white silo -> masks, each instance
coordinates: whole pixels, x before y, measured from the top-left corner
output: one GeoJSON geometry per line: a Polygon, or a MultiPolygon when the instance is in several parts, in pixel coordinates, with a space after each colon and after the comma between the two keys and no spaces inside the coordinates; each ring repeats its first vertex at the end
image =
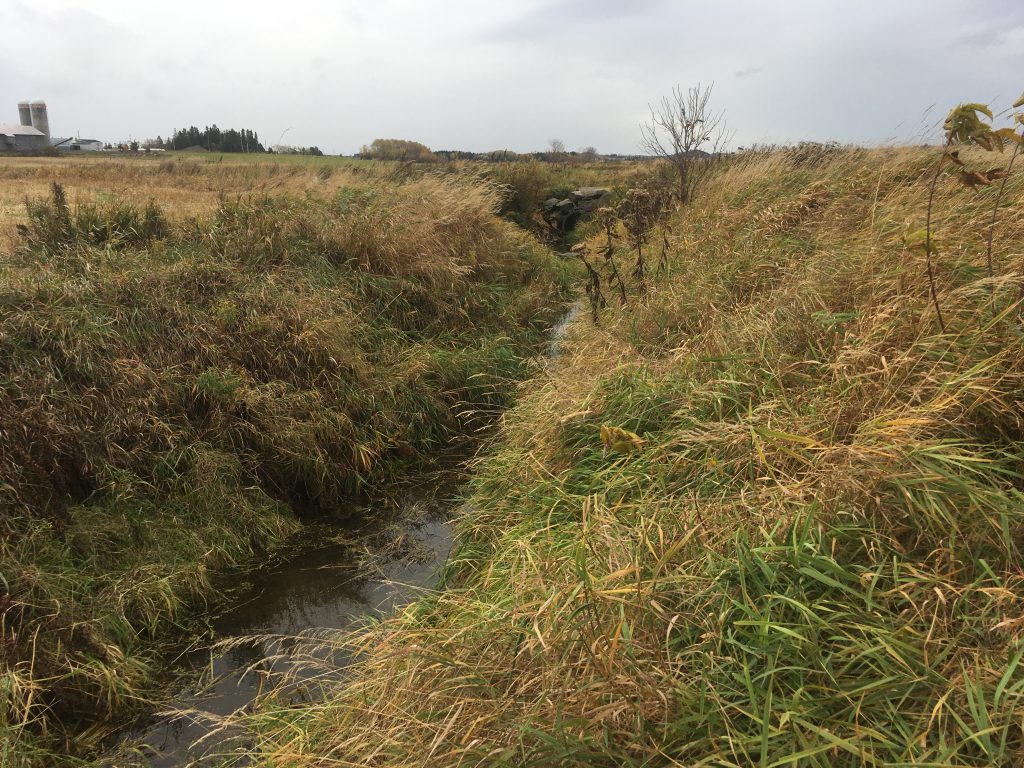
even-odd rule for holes
{"type": "Polygon", "coordinates": [[[31,120],[32,126],[42,133],[48,138],[50,137],[50,132],[46,105],[44,101],[32,101],[30,105],[31,120]]]}
{"type": "Polygon", "coordinates": [[[26,101],[18,102],[18,109],[21,126],[32,126],[32,121],[31,117],[30,104],[26,101]]]}

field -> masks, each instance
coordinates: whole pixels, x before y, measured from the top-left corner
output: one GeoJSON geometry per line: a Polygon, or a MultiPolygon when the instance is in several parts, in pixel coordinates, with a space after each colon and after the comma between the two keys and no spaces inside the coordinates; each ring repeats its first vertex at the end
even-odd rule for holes
{"type": "Polygon", "coordinates": [[[144,701],[159,671],[159,651],[166,640],[181,641],[191,618],[215,598],[214,575],[262,559],[307,516],[344,515],[349,499],[386,492],[389,480],[429,468],[455,444],[492,422],[530,370],[544,335],[568,299],[572,271],[526,233],[497,216],[505,193],[476,174],[418,172],[337,160],[185,158],[0,160],[5,245],[0,263],[0,651],[0,764],[37,765],[87,755],[113,724],[144,701]]]}
{"type": "MultiPolygon", "coordinates": [[[[1017,175],[1007,185],[994,238],[994,276],[987,277],[985,243],[997,187],[973,191],[945,177],[937,188],[934,220],[940,249],[933,255],[944,332],[930,298],[924,249],[909,247],[925,220],[937,148],[860,150],[809,147],[737,157],[717,174],[695,204],[670,217],[668,272],[651,278],[645,294],[631,278],[626,307],[610,292],[596,324],[585,313],[575,322],[562,360],[521,387],[521,401],[505,416],[503,432],[477,464],[457,553],[444,573],[444,589],[380,627],[323,640],[363,654],[357,674],[305,709],[269,698],[246,719],[258,758],[272,765],[662,766],[1019,765],[1024,759],[1024,649],[1021,645],[1024,520],[1024,336],[1021,332],[1021,292],[1024,287],[1024,185],[1017,175]]],[[[623,273],[633,257],[616,252],[623,273]]]]}
{"type": "Polygon", "coordinates": [[[222,195],[330,194],[347,185],[365,183],[367,178],[375,176],[373,164],[351,159],[301,156],[163,153],[148,155],[83,155],[72,158],[8,157],[0,160],[0,250],[9,253],[15,243],[14,224],[26,222],[25,199],[49,195],[51,181],[60,180],[72,204],[109,202],[115,200],[145,201],[154,198],[173,218],[180,219],[212,212],[222,195]]]}

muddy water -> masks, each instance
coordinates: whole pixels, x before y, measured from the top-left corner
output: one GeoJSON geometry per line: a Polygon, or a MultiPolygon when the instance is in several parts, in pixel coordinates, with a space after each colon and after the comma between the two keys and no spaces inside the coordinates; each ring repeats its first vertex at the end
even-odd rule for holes
{"type": "Polygon", "coordinates": [[[372,617],[389,615],[423,591],[436,586],[437,572],[451,549],[452,534],[446,514],[453,485],[451,474],[428,479],[421,487],[410,491],[389,516],[395,524],[376,522],[339,529],[335,526],[310,526],[301,532],[303,544],[272,566],[250,575],[231,606],[213,620],[205,647],[191,651],[179,663],[183,685],[164,707],[166,713],[131,730],[105,765],[163,768],[211,764],[240,745],[239,734],[218,728],[222,718],[244,709],[287,674],[297,700],[313,696],[328,665],[338,675],[348,662],[344,653],[310,643],[316,632],[358,627],[372,617]]]}
{"type": "MultiPolygon", "coordinates": [[[[223,718],[246,710],[264,692],[286,680],[296,701],[314,699],[325,674],[339,676],[349,660],[344,651],[316,641],[317,634],[364,625],[368,619],[390,615],[425,591],[436,588],[438,573],[452,546],[451,505],[461,478],[458,472],[446,472],[425,478],[399,495],[397,507],[384,514],[378,509],[368,511],[362,523],[356,521],[346,526],[310,525],[300,532],[293,549],[274,564],[247,575],[247,583],[238,587],[229,608],[216,616],[202,646],[184,655],[178,663],[182,685],[164,706],[165,713],[131,729],[104,764],[111,767],[144,766],[163,768],[218,764],[245,744],[245,735],[222,727],[223,718]]],[[[578,302],[553,329],[546,351],[548,359],[558,358],[565,331],[583,306],[578,302]]]]}

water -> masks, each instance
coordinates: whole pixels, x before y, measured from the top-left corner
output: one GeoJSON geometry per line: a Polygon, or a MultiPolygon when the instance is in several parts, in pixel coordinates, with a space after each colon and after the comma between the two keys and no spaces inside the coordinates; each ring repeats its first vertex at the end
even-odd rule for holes
{"type": "Polygon", "coordinates": [[[558,359],[561,355],[562,347],[562,343],[567,332],[569,326],[576,318],[582,309],[583,305],[583,301],[577,301],[552,329],[546,350],[548,359],[558,359]]]}
{"type": "MultiPolygon", "coordinates": [[[[176,662],[183,683],[163,708],[167,712],[129,730],[105,764],[113,767],[140,766],[167,768],[207,764],[245,745],[245,734],[222,727],[224,718],[247,710],[261,694],[287,680],[286,694],[300,700],[315,698],[318,685],[339,677],[350,660],[344,650],[318,640],[336,630],[355,629],[372,617],[388,616],[426,590],[436,587],[437,572],[453,547],[447,502],[453,497],[459,473],[447,472],[425,479],[399,499],[398,508],[385,515],[375,509],[368,519],[344,527],[317,525],[304,527],[291,554],[247,576],[248,582],[232,597],[231,606],[212,621],[208,641],[176,662]]],[[[557,359],[567,328],[579,313],[583,303],[578,301],[552,330],[546,351],[548,359],[557,359]]]]}
{"type": "Polygon", "coordinates": [[[317,634],[357,627],[371,617],[389,615],[436,584],[437,571],[452,547],[452,533],[438,486],[451,490],[450,478],[432,480],[404,501],[391,517],[402,522],[395,525],[375,523],[339,531],[336,527],[312,526],[301,531],[302,539],[320,544],[302,547],[270,567],[254,573],[232,606],[212,620],[210,644],[191,652],[177,663],[186,682],[164,707],[169,713],[131,730],[106,765],[169,768],[204,763],[204,755],[229,753],[242,736],[218,727],[224,717],[244,710],[262,693],[286,678],[297,699],[313,696],[326,668],[339,675],[348,661],[345,653],[315,642],[317,634]]]}

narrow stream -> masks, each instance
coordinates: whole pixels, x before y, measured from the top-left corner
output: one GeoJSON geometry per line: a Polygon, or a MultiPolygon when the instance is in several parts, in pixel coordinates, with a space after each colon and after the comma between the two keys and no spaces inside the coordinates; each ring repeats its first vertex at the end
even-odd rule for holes
{"type": "MultiPolygon", "coordinates": [[[[303,528],[291,553],[265,569],[248,574],[229,608],[212,620],[207,644],[184,655],[177,663],[183,683],[160,714],[125,732],[114,752],[101,764],[114,768],[145,766],[152,768],[178,768],[213,764],[239,745],[240,736],[220,727],[223,718],[243,710],[286,675],[298,698],[309,695],[302,681],[318,686],[327,667],[341,674],[349,659],[323,645],[317,656],[315,637],[321,631],[356,628],[371,618],[387,616],[436,585],[437,573],[452,548],[451,501],[463,476],[451,471],[430,475],[398,497],[398,507],[383,517],[368,517],[343,527],[320,524],[303,528]]],[[[582,305],[577,302],[553,329],[545,352],[548,358],[558,358],[561,339],[582,305]]]]}
{"type": "Polygon", "coordinates": [[[323,651],[317,656],[315,642],[308,642],[318,630],[352,629],[372,618],[390,615],[424,590],[435,587],[438,567],[445,561],[453,543],[447,512],[455,488],[453,472],[426,478],[420,486],[409,491],[389,517],[394,523],[369,522],[345,527],[312,525],[300,532],[302,544],[273,566],[251,573],[231,606],[212,621],[207,646],[186,654],[177,664],[184,684],[163,708],[167,712],[128,731],[106,765],[166,768],[206,764],[232,750],[238,735],[220,729],[221,719],[243,709],[287,674],[291,685],[299,687],[298,697],[308,695],[300,684],[315,677],[320,684],[325,666],[340,672],[348,661],[341,653],[323,651]]]}

